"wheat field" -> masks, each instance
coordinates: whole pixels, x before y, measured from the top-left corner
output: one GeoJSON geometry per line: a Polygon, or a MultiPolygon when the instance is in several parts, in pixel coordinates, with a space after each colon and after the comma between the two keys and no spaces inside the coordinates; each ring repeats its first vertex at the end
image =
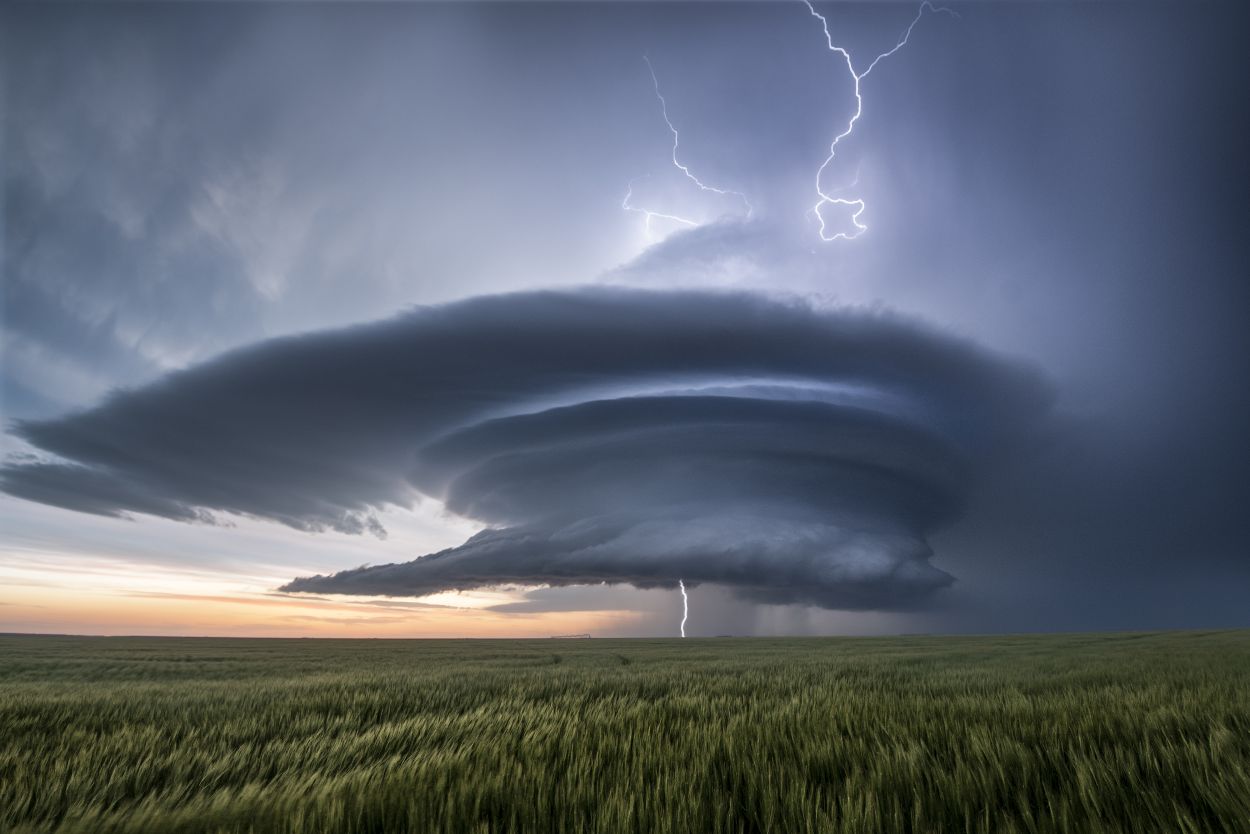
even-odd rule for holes
{"type": "Polygon", "coordinates": [[[0,831],[13,832],[786,832],[1250,832],[1250,631],[1045,636],[798,639],[439,641],[0,637],[0,831]]]}

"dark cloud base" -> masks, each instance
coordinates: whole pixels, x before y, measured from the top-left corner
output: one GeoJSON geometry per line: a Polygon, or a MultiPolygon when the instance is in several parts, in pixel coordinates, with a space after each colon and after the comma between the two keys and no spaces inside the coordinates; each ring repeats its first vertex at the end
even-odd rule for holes
{"type": "Polygon", "coordinates": [[[491,586],[623,583],[666,588],[680,580],[722,584],[751,599],[853,609],[915,607],[953,578],[930,564],[929,534],[959,517],[974,474],[1034,428],[1050,407],[1051,391],[1039,374],[903,319],[855,310],[820,310],[801,302],[746,294],[593,290],[491,296],[415,311],[379,323],[264,342],[110,398],[95,408],[55,420],[18,423],[14,430],[50,459],[9,461],[0,473],[5,492],[52,505],[99,514],[147,513],[178,520],[211,521],[224,513],[272,519],[300,529],[383,533],[375,513],[427,494],[488,527],[463,545],[409,562],[294,580],[285,591],[411,596],[491,586]]]}

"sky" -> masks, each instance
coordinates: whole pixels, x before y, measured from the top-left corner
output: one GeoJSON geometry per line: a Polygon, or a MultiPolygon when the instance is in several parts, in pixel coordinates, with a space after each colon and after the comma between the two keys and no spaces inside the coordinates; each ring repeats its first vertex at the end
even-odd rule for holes
{"type": "Polygon", "coordinates": [[[690,636],[1076,630],[1249,626],[1250,305],[1246,250],[1250,76],[1241,42],[1250,13],[1235,3],[815,3],[753,3],[9,3],[0,8],[0,321],[0,632],[290,636],[670,636],[678,633],[686,583],[690,636]]]}

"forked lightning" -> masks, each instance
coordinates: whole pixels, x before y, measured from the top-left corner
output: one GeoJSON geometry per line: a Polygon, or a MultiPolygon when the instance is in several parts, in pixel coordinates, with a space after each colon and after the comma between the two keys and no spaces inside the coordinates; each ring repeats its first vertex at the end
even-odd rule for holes
{"type": "Polygon", "coordinates": [[[868,229],[859,219],[865,209],[865,201],[861,198],[850,199],[832,196],[823,189],[822,183],[823,175],[835,157],[838,144],[851,134],[863,111],[863,100],[861,92],[861,83],[871,72],[879,62],[899,51],[908,41],[914,28],[926,12],[943,13],[958,17],[954,11],[946,7],[936,6],[928,0],[922,2],[915,16],[893,48],[876,56],[863,72],[857,74],[849,51],[843,47],[835,45],[826,18],[815,10],[811,0],[802,0],[809,10],[810,14],[821,21],[829,50],[839,54],[844,60],[854,83],[855,110],[843,132],[833,138],[828,155],[818,170],[815,179],[816,191],[820,200],[812,208],[820,224],[820,238],[825,241],[854,239],[868,229]],[[847,206],[852,209],[850,220],[854,227],[854,232],[838,232],[830,236],[821,209],[828,204],[847,206]]]}
{"type": "MultiPolygon", "coordinates": [[[[742,192],[730,189],[724,189],[702,182],[679,158],[679,132],[671,120],[667,108],[667,102],[661,91],[657,75],[648,56],[644,54],[643,58],[653,83],[654,93],[660,105],[661,114],[672,136],[671,157],[672,164],[690,181],[702,191],[722,196],[735,197],[742,202],[747,220],[753,215],[753,207],[746,195],[742,192]]],[[[631,181],[622,204],[623,209],[643,214],[645,218],[645,227],[649,238],[652,232],[652,221],[657,218],[674,222],[691,227],[699,226],[698,222],[679,216],[650,210],[631,203],[634,181],[631,181]]]]}

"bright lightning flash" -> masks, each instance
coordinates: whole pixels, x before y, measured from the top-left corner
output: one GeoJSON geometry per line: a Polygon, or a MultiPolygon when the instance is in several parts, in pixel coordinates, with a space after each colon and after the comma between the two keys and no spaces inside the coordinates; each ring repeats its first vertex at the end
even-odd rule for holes
{"type": "Polygon", "coordinates": [[[661,106],[661,113],[673,139],[671,157],[673,165],[682,172],[684,176],[696,185],[701,190],[723,196],[735,196],[741,200],[746,210],[746,215],[749,220],[753,212],[753,207],[747,197],[742,192],[715,187],[704,183],[690,171],[688,167],[680,162],[678,157],[679,143],[679,132],[670,119],[668,114],[666,100],[661,92],[657,76],[648,56],[644,55],[643,59],[646,64],[652,79],[655,94],[661,106]]]}
{"type": "Polygon", "coordinates": [[[850,53],[845,48],[834,44],[826,18],[815,10],[811,0],[801,0],[808,8],[811,15],[821,21],[829,50],[838,54],[843,58],[854,83],[855,110],[844,131],[836,136],[832,141],[828,155],[818,170],[815,179],[816,190],[819,199],[813,210],[820,224],[820,238],[825,241],[854,239],[868,229],[859,219],[865,209],[865,201],[860,198],[851,199],[832,196],[824,190],[821,183],[825,171],[834,160],[838,144],[852,133],[856,123],[862,115],[863,103],[860,85],[880,61],[898,52],[908,41],[914,28],[926,12],[943,13],[958,17],[957,13],[946,7],[936,6],[929,0],[922,2],[914,18],[894,47],[876,56],[863,72],[856,73],[850,53]],[[855,229],[852,233],[839,232],[830,236],[827,232],[827,227],[820,209],[829,204],[842,205],[853,209],[850,218],[855,229]]]}
{"type": "Polygon", "coordinates": [[[688,597],[686,589],[684,585],[684,581],[679,579],[679,586],[683,600],[683,615],[680,626],[680,634],[682,638],[686,638],[685,627],[688,616],[688,597]]]}
{"type": "MultiPolygon", "coordinates": [[[[660,105],[661,113],[672,137],[671,158],[673,166],[702,191],[720,196],[735,197],[741,201],[745,210],[747,220],[753,215],[753,206],[745,194],[741,192],[709,185],[698,178],[679,158],[679,133],[668,113],[666,100],[660,89],[658,78],[648,56],[644,54],[643,58],[653,82],[654,93],[660,105]]],[[[699,223],[684,217],[650,210],[631,203],[634,181],[630,181],[623,203],[622,209],[643,214],[648,238],[652,235],[652,221],[657,218],[696,228],[699,223]]]]}
{"type": "Polygon", "coordinates": [[[652,239],[653,233],[652,221],[657,218],[692,227],[698,226],[697,222],[678,216],[654,211],[631,204],[631,200],[633,196],[633,180],[631,180],[621,206],[627,211],[635,212],[643,214],[645,219],[644,225],[648,239],[652,239]]]}

